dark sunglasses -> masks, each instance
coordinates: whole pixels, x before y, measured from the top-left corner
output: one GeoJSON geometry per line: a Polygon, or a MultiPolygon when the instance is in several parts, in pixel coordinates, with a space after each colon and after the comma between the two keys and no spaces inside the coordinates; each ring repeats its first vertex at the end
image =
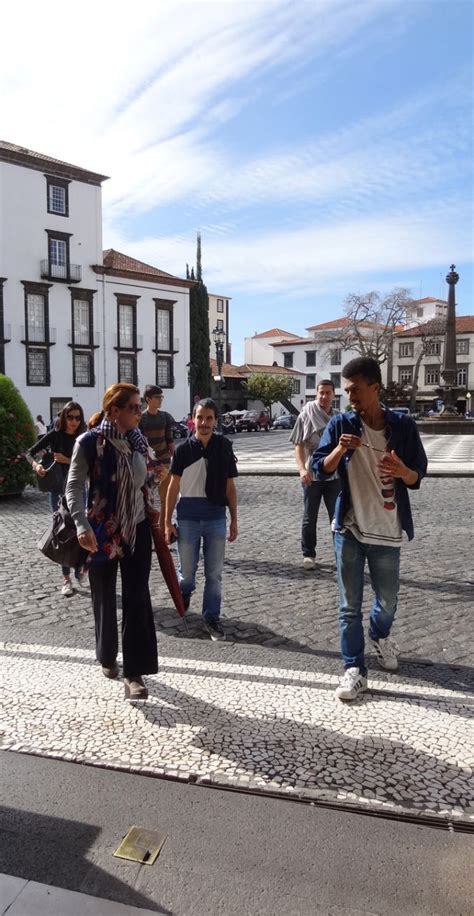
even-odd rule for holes
{"type": "Polygon", "coordinates": [[[142,411],[141,405],[133,404],[129,404],[126,409],[130,412],[133,413],[141,413],[142,411]]]}
{"type": "Polygon", "coordinates": [[[68,420],[80,422],[81,420],[81,415],[75,414],[67,414],[66,416],[68,420]]]}

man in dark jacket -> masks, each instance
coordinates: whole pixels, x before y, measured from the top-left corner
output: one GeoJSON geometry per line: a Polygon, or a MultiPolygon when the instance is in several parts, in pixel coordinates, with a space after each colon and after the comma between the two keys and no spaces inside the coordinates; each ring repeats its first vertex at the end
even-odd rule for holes
{"type": "Polygon", "coordinates": [[[226,507],[229,508],[230,520],[228,541],[233,542],[237,537],[237,497],[234,479],[238,474],[232,446],[227,438],[215,433],[217,409],[213,400],[207,397],[194,405],[195,433],[177,445],[171,464],[171,479],[166,500],[165,534],[167,542],[171,543],[174,537],[178,537],[179,568],[178,575],[186,609],[195,588],[195,577],[202,543],[205,581],[202,610],[206,630],[213,641],[225,639],[225,633],[220,622],[222,578],[226,538],[226,507]],[[178,495],[177,518],[179,529],[171,522],[178,495]]]}
{"type": "Polygon", "coordinates": [[[390,671],[397,670],[398,663],[390,633],[397,607],[400,551],[403,530],[412,539],[414,534],[408,489],[418,489],[427,469],[427,460],[415,422],[410,418],[387,409],[379,400],[381,381],[380,367],[374,359],[362,357],[350,361],[343,369],[344,388],[354,410],[336,416],[329,423],[312,460],[312,466],[322,481],[337,469],[341,483],[341,493],[337,501],[333,525],[340,604],[339,623],[345,674],[335,694],[340,700],[352,700],[367,689],[367,670],[365,661],[362,610],[364,568],[367,560],[374,599],[370,615],[369,636],[381,667],[390,671]]]}

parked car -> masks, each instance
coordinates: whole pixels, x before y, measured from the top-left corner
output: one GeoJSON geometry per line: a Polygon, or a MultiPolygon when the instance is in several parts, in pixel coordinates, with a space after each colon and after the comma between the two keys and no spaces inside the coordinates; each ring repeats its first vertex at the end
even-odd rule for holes
{"type": "Polygon", "coordinates": [[[272,425],[274,429],[292,429],[294,426],[296,421],[296,417],[289,414],[285,414],[278,417],[274,420],[272,425]]]}
{"type": "Polygon", "coordinates": [[[236,423],[236,432],[247,431],[258,431],[262,429],[269,431],[271,420],[269,414],[265,411],[247,410],[241,418],[237,418],[236,423]]]}

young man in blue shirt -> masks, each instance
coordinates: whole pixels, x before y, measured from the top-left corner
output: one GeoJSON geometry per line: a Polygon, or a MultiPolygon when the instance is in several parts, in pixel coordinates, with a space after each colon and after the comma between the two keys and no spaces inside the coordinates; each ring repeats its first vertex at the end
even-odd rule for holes
{"type": "Polygon", "coordinates": [[[403,530],[411,541],[414,535],[408,489],[418,489],[427,468],[427,460],[415,422],[411,418],[387,409],[380,401],[381,376],[379,364],[370,357],[361,357],[350,361],[343,369],[344,388],[353,409],[331,419],[313,456],[312,466],[322,481],[337,470],[341,483],[341,493],[337,501],[333,525],[340,604],[339,623],[345,674],[335,694],[340,700],[352,700],[367,689],[367,668],[365,663],[362,606],[365,561],[367,560],[374,599],[370,615],[369,636],[381,667],[390,671],[398,670],[398,663],[390,633],[397,607],[400,551],[403,530]]]}
{"type": "Polygon", "coordinates": [[[202,612],[207,631],[213,641],[225,639],[225,633],[220,622],[222,588],[221,584],[226,542],[226,506],[230,511],[229,543],[237,539],[237,497],[234,478],[238,476],[235,457],[229,439],[215,433],[217,409],[213,400],[206,398],[196,403],[193,413],[196,431],[188,439],[178,444],[174,453],[170,470],[171,478],[166,499],[165,536],[168,543],[177,536],[179,559],[178,577],[186,609],[195,587],[195,577],[202,542],[205,581],[202,612]],[[177,507],[177,526],[172,524],[172,517],[179,493],[180,497],[177,507]]]}

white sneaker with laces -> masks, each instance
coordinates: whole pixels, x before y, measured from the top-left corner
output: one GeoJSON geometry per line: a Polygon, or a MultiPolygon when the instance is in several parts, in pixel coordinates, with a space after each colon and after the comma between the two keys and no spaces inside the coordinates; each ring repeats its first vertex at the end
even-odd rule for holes
{"type": "Polygon", "coordinates": [[[337,698],[341,700],[354,700],[360,694],[366,691],[368,686],[367,677],[360,674],[359,667],[352,667],[345,670],[344,676],[341,681],[335,692],[337,698]]]}
{"type": "Polygon", "coordinates": [[[384,639],[380,639],[377,641],[371,639],[371,641],[375,651],[379,665],[384,669],[390,671],[395,671],[398,669],[397,648],[392,638],[389,636],[384,639]]]}
{"type": "Polygon", "coordinates": [[[62,596],[69,597],[73,595],[74,594],[74,590],[71,582],[70,579],[64,579],[63,586],[62,584],[61,592],[62,596]]]}
{"type": "Polygon", "coordinates": [[[316,563],[315,558],[311,557],[305,557],[307,556],[303,557],[303,567],[305,571],[310,571],[314,569],[316,565],[316,563]]]}

